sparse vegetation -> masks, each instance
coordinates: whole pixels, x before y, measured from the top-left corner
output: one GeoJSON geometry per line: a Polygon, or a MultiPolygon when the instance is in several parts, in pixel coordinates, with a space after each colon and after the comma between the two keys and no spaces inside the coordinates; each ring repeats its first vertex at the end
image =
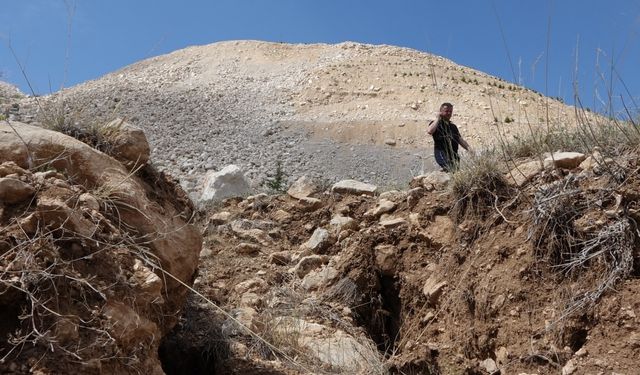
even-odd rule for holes
{"type": "MultiPolygon", "coordinates": [[[[455,325],[467,314],[481,324],[494,324],[489,328],[479,325],[469,334],[468,343],[461,346],[466,359],[460,357],[460,367],[443,364],[443,373],[457,373],[466,360],[481,355],[491,357],[495,355],[494,343],[500,344],[501,339],[491,332],[496,329],[493,318],[502,318],[498,296],[492,295],[480,285],[470,284],[465,290],[451,282],[451,272],[442,265],[451,260],[457,262],[453,267],[456,281],[475,279],[460,271],[468,266],[472,273],[490,273],[491,267],[500,269],[501,263],[513,255],[515,242],[497,251],[499,258],[480,258],[493,250],[494,244],[477,244],[457,239],[449,241],[429,236],[422,231],[434,224],[434,217],[446,217],[446,210],[451,208],[450,214],[458,224],[466,219],[476,224],[494,228],[499,221],[510,224],[499,228],[509,234],[519,225],[529,231],[534,248],[534,263],[540,269],[519,271],[518,278],[541,277],[541,270],[547,270],[561,282],[565,280],[582,288],[568,296],[566,307],[559,316],[554,316],[556,322],[593,306],[602,296],[632,274],[635,248],[638,240],[634,230],[637,220],[621,210],[614,210],[600,225],[593,227],[579,226],[589,221],[583,219],[590,210],[616,207],[617,194],[622,197],[623,206],[637,200],[634,194],[621,195],[616,184],[628,177],[624,169],[618,166],[618,159],[600,165],[598,171],[611,176],[610,184],[591,195],[583,190],[572,172],[563,177],[563,171],[545,171],[540,180],[557,182],[536,187],[530,206],[533,224],[510,223],[507,211],[513,202],[522,203],[517,190],[507,184],[505,174],[523,157],[543,158],[546,153],[558,150],[581,151],[589,154],[597,148],[609,157],[619,156],[640,144],[637,125],[611,119],[605,124],[597,124],[585,117],[578,128],[548,124],[540,130],[516,137],[495,148],[465,159],[457,172],[451,176],[451,195],[437,193],[428,197],[436,202],[443,196],[454,198],[450,208],[422,201],[425,217],[414,216],[410,231],[404,229],[403,224],[390,230],[374,225],[358,230],[339,231],[338,245],[325,254],[342,267],[338,272],[351,273],[358,284],[345,276],[330,287],[328,283],[314,291],[304,290],[287,278],[287,268],[295,264],[270,265],[264,269],[271,293],[256,303],[255,332],[228,315],[224,321],[205,320],[211,325],[195,325],[188,313],[183,321],[193,335],[204,341],[203,354],[215,359],[229,355],[232,335],[237,348],[246,349],[243,360],[254,358],[261,360],[278,359],[296,369],[307,373],[312,369],[329,373],[340,372],[338,368],[324,366],[305,344],[303,335],[309,324],[322,325],[343,331],[361,340],[365,349],[359,354],[372,365],[365,372],[385,374],[396,352],[417,353],[421,350],[434,351],[431,347],[419,346],[424,337],[403,327],[384,333],[403,338],[402,345],[395,342],[396,337],[386,337],[383,350],[377,350],[363,328],[368,324],[356,308],[365,305],[377,306],[375,317],[381,325],[387,324],[394,318],[411,321],[418,330],[439,329],[433,337],[444,332],[451,337],[455,334],[447,331],[449,315],[454,314],[455,325]],[[386,276],[369,263],[377,262],[379,254],[370,255],[378,244],[385,244],[394,250],[394,267],[401,267],[395,275],[413,272],[416,276],[414,280],[399,278],[388,284],[397,283],[397,288],[403,288],[402,299],[383,302],[384,297],[362,301],[363,292],[376,291],[386,276]],[[431,274],[450,277],[444,296],[452,302],[459,295],[466,311],[461,315],[445,306],[433,304],[427,308],[421,289],[424,282],[420,269],[411,268],[410,264],[430,265],[441,267],[431,274]],[[345,263],[343,250],[357,255],[357,262],[345,263]],[[369,284],[360,273],[374,274],[369,284]],[[385,362],[385,349],[394,351],[385,362]],[[226,323],[226,332],[220,328],[226,323]]],[[[217,240],[220,245],[215,257],[250,258],[235,254],[218,255],[231,250],[231,241],[276,240],[278,244],[271,247],[261,244],[260,249],[292,252],[297,256],[300,243],[309,236],[310,230],[301,228],[309,223],[309,228],[326,226],[331,214],[338,213],[352,216],[369,226],[374,218],[361,216],[375,204],[368,198],[346,199],[334,195],[330,198],[323,197],[323,208],[309,215],[295,209],[296,205],[285,198],[273,196],[259,209],[243,207],[233,212],[234,218],[242,218],[243,225],[252,222],[267,226],[276,225],[271,206],[291,211],[296,217],[292,225],[265,229],[264,237],[244,238],[230,234],[228,222],[220,226],[217,240]],[[344,199],[339,206],[334,200],[344,199]]],[[[108,291],[89,276],[78,281],[75,274],[55,268],[45,268],[46,264],[24,263],[39,275],[45,275],[39,288],[62,288],[61,280],[67,280],[85,303],[97,300],[108,291]]],[[[109,140],[118,130],[95,126],[83,127],[60,105],[60,112],[43,120],[49,128],[63,132],[97,148],[109,147],[109,140]]],[[[25,326],[38,319],[52,327],[57,323],[54,318],[61,312],[50,307],[58,303],[58,299],[47,300],[41,295],[20,295],[22,306],[32,308],[24,310],[25,326]]],[[[243,272],[253,276],[257,268],[254,263],[228,263],[235,267],[214,292],[229,306],[240,303],[237,299],[246,295],[234,295],[233,289],[243,272]]],[[[560,367],[571,356],[552,349],[547,353],[531,344],[530,353],[512,354],[511,363],[524,363],[536,356],[544,357],[553,367],[560,367]]],[[[524,291],[515,292],[507,291],[502,296],[511,311],[509,320],[518,321],[522,308],[537,312],[541,306],[527,306],[522,302],[531,303],[524,291]]],[[[105,185],[100,188],[88,191],[100,201],[103,213],[118,217],[118,204],[114,186],[105,185]]],[[[54,334],[26,335],[14,337],[23,343],[47,345],[57,351],[70,349],[57,341],[61,336],[54,334]]],[[[283,193],[287,187],[282,161],[278,159],[275,169],[262,184],[273,193],[283,193]]],[[[68,244],[77,242],[84,244],[81,238],[59,236],[58,232],[43,232],[52,243],[43,243],[53,249],[69,250],[68,244]]],[[[426,355],[420,359],[429,373],[439,373],[437,362],[426,355]]],[[[130,248],[129,240],[137,241],[132,246],[148,243],[149,238],[123,238],[117,245],[130,248]]],[[[93,261],[101,255],[97,254],[98,244],[83,247],[93,261]]],[[[397,215],[407,217],[414,213],[402,206],[406,200],[400,200],[397,215]]],[[[207,210],[234,209],[233,202],[219,203],[207,210]]],[[[536,346],[548,339],[541,334],[534,332],[536,346]]],[[[530,258],[519,253],[517,261],[526,265],[530,258]]],[[[272,263],[262,252],[259,259],[260,264],[272,263]]],[[[479,84],[478,80],[461,77],[460,82],[479,84]]],[[[49,259],[50,252],[37,250],[36,255],[49,259]]],[[[464,230],[455,225],[456,236],[465,237],[464,230]]],[[[505,89],[505,85],[488,81],[489,86],[505,89]]],[[[74,298],[65,289],[61,296],[70,300],[74,298]]],[[[68,261],[68,266],[84,265],[73,259],[68,261]]],[[[197,301],[201,305],[215,305],[211,300],[197,301]]],[[[529,326],[535,326],[535,318],[530,311],[529,326]]],[[[439,354],[444,358],[452,354],[443,349],[439,354]]],[[[160,270],[160,266],[152,258],[149,264],[160,270]]],[[[520,91],[517,86],[507,85],[509,91],[520,91]]],[[[503,123],[513,123],[513,117],[506,116],[503,123]]],[[[13,255],[12,250],[2,248],[3,254],[13,255]]],[[[330,356],[341,349],[329,347],[330,356]]],[[[500,236],[491,234],[483,237],[488,240],[500,236]]],[[[501,285],[497,284],[492,292],[499,293],[501,285]]],[[[518,113],[519,123],[526,117],[518,113]]],[[[20,279],[28,279],[21,270],[20,279]]],[[[94,318],[88,309],[85,316],[94,318]]],[[[112,342],[106,342],[105,347],[111,348],[112,342]]],[[[135,354],[126,360],[137,360],[135,354]]],[[[415,75],[402,72],[403,77],[415,75]]],[[[204,283],[213,281],[200,277],[204,283]]],[[[131,247],[137,251],[146,247],[131,247]]],[[[543,124],[549,120],[539,118],[543,124]]],[[[504,327],[511,324],[503,320],[504,327]]],[[[73,351],[70,356],[77,360],[73,351]]],[[[80,340],[79,345],[87,344],[80,340]]]]}
{"type": "Polygon", "coordinates": [[[536,193],[533,204],[533,214],[532,237],[537,258],[546,263],[560,274],[581,284],[581,292],[571,296],[559,320],[592,307],[606,291],[614,288],[616,284],[630,275],[633,269],[634,250],[637,239],[632,229],[633,221],[621,212],[614,212],[621,215],[617,220],[593,220],[604,213],[595,206],[601,205],[613,206],[612,211],[621,211],[620,200],[616,200],[613,188],[591,192],[581,188],[579,178],[570,175],[565,178],[540,187],[536,193]]]}
{"type": "Polygon", "coordinates": [[[509,195],[509,190],[507,182],[504,176],[504,163],[501,163],[496,151],[488,151],[463,162],[458,169],[452,176],[450,186],[455,203],[453,209],[453,216],[459,221],[467,215],[475,217],[481,218],[501,200],[505,198],[509,195]]]}
{"type": "Polygon", "coordinates": [[[268,188],[271,192],[276,193],[285,193],[288,187],[287,184],[287,177],[283,170],[282,166],[282,162],[279,158],[276,162],[276,168],[274,172],[272,177],[268,178],[263,185],[268,188]]]}

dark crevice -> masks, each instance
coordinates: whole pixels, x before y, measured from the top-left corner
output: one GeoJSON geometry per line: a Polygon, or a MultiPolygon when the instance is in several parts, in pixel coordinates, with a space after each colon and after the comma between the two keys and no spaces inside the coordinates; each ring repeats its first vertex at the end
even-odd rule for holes
{"type": "Polygon", "coordinates": [[[383,276],[376,276],[375,284],[376,288],[370,290],[370,303],[362,303],[354,310],[358,317],[358,324],[367,330],[369,337],[376,343],[378,350],[386,355],[392,352],[398,339],[401,319],[401,301],[399,295],[399,289],[393,277],[381,275],[383,276]]]}
{"type": "Polygon", "coordinates": [[[589,331],[584,328],[577,328],[579,329],[572,330],[569,334],[567,338],[567,344],[572,350],[574,352],[578,351],[586,342],[589,331]]]}
{"type": "Polygon", "coordinates": [[[13,334],[20,328],[21,324],[19,317],[26,305],[26,300],[23,294],[11,288],[4,291],[0,296],[0,323],[0,357],[4,356],[4,354],[11,350],[12,346],[9,342],[9,335],[13,334]]]}
{"type": "Polygon", "coordinates": [[[382,316],[380,316],[382,324],[382,331],[378,338],[374,338],[379,349],[384,353],[390,353],[395,348],[395,344],[399,337],[401,322],[401,315],[402,305],[397,284],[393,277],[384,275],[380,277],[381,290],[380,291],[382,304],[381,309],[382,316]]]}
{"type": "Polygon", "coordinates": [[[199,307],[195,303],[189,301],[178,324],[161,341],[158,352],[163,370],[168,375],[213,375],[226,373],[223,368],[224,362],[229,357],[229,347],[228,340],[221,331],[221,322],[216,319],[212,312],[199,307]]]}

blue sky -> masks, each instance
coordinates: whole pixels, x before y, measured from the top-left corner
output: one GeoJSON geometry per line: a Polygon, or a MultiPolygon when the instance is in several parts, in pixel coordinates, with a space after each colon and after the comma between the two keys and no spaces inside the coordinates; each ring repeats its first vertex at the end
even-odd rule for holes
{"type": "Polygon", "coordinates": [[[0,72],[3,80],[16,84],[23,92],[31,93],[9,48],[13,49],[36,93],[43,94],[99,77],[140,60],[193,45],[201,45],[226,40],[247,39],[299,43],[335,43],[346,41],[404,46],[440,55],[456,62],[525,86],[572,103],[575,82],[583,105],[601,111],[611,91],[617,108],[621,108],[620,94],[631,108],[633,99],[640,105],[640,35],[640,0],[451,0],[447,1],[413,0],[184,0],[180,1],[144,0],[0,0],[0,72]]]}

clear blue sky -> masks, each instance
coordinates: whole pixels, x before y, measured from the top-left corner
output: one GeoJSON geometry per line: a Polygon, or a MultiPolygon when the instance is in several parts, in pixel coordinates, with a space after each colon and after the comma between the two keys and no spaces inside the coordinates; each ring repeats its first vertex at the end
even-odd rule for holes
{"type": "Polygon", "coordinates": [[[98,77],[140,60],[193,45],[201,45],[225,40],[250,39],[298,43],[336,43],[346,41],[404,46],[440,55],[462,64],[573,103],[573,85],[577,82],[581,99],[585,106],[602,110],[598,96],[606,103],[609,89],[615,97],[624,96],[627,103],[633,99],[640,105],[640,0],[440,0],[205,0],[163,1],[159,0],[0,0],[0,71],[3,80],[16,84],[24,93],[30,91],[8,46],[12,46],[37,94],[44,94],[98,77]]]}

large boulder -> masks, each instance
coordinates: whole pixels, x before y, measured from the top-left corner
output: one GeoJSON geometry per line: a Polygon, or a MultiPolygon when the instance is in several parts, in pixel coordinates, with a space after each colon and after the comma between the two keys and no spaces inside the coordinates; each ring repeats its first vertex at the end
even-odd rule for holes
{"type": "Polygon", "coordinates": [[[251,190],[249,183],[240,167],[233,165],[229,165],[219,171],[215,172],[207,172],[203,184],[202,193],[199,200],[202,205],[210,202],[220,201],[226,198],[248,196],[251,190]]]}
{"type": "Polygon", "coordinates": [[[11,270],[10,277],[0,276],[0,309],[7,324],[0,331],[0,347],[9,347],[7,335],[18,331],[25,335],[35,331],[48,332],[26,350],[17,350],[0,365],[0,372],[13,363],[26,363],[29,358],[42,359],[30,371],[44,373],[67,373],[71,370],[84,373],[162,373],[158,355],[159,339],[175,325],[178,311],[183,307],[188,291],[186,287],[193,284],[202,243],[200,232],[189,223],[195,207],[173,180],[147,166],[131,171],[118,160],[64,134],[16,122],[2,122],[0,126],[0,170],[14,172],[4,178],[20,180],[23,184],[6,183],[13,199],[0,201],[0,237],[6,239],[0,268],[11,270]],[[129,358],[137,358],[136,366],[130,366],[129,358]],[[20,312],[30,310],[34,320],[20,312]],[[83,365],[76,369],[80,353],[83,365]],[[108,358],[104,353],[119,353],[108,358]],[[33,172],[36,167],[44,172],[33,172]]]}
{"type": "Polygon", "coordinates": [[[145,134],[142,129],[121,119],[115,119],[104,126],[103,132],[108,143],[108,153],[124,164],[128,169],[132,170],[146,164],[150,158],[150,148],[145,134]]]}

